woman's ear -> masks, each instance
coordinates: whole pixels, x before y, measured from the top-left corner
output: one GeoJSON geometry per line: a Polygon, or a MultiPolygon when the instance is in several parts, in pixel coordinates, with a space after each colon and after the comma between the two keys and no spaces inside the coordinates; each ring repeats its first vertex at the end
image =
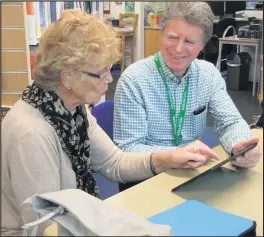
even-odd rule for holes
{"type": "Polygon", "coordinates": [[[67,88],[70,89],[71,87],[71,81],[72,75],[70,71],[64,70],[60,72],[60,78],[62,85],[63,85],[67,88]]]}

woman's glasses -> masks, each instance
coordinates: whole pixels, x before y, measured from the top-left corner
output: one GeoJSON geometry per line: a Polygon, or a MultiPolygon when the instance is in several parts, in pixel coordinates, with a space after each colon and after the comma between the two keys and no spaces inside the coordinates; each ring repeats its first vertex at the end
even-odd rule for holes
{"type": "Polygon", "coordinates": [[[101,74],[97,74],[85,71],[82,71],[82,73],[92,77],[104,80],[109,74],[112,67],[112,65],[109,67],[108,67],[106,72],[101,74]]]}

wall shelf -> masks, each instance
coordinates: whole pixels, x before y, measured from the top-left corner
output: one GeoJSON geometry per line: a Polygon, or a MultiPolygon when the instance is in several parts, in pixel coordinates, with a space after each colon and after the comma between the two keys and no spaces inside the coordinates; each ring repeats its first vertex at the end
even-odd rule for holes
{"type": "Polygon", "coordinates": [[[2,99],[1,106],[12,106],[19,98],[26,86],[30,84],[31,78],[31,74],[29,56],[29,50],[27,29],[26,8],[25,2],[3,2],[2,9],[2,32],[1,36],[2,46],[1,52],[2,60],[2,99]]]}

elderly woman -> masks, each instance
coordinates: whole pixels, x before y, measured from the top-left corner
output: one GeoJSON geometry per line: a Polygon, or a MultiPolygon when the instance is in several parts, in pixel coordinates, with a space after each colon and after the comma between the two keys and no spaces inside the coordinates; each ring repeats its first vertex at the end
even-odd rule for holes
{"type": "Polygon", "coordinates": [[[2,133],[2,235],[8,235],[21,234],[22,221],[20,215],[20,209],[23,202],[26,198],[36,193],[41,193],[73,188],[77,188],[99,198],[99,189],[93,172],[98,172],[112,180],[120,182],[143,180],[171,168],[188,167],[198,167],[202,165],[211,157],[217,159],[217,155],[206,146],[198,147],[193,146],[170,151],[153,153],[148,152],[136,153],[123,152],[113,144],[110,139],[97,124],[95,118],[86,110],[84,105],[97,103],[106,91],[112,79],[110,72],[111,65],[117,61],[119,56],[119,39],[109,25],[105,25],[96,18],[80,11],[68,10],[63,13],[56,23],[50,25],[44,33],[39,44],[36,62],[35,77],[35,82],[24,91],[20,100],[16,103],[3,120],[2,133]]]}

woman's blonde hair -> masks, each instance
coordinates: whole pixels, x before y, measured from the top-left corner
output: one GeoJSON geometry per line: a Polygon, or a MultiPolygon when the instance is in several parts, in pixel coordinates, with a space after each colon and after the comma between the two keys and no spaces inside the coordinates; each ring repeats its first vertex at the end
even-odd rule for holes
{"type": "Polygon", "coordinates": [[[120,40],[118,36],[111,26],[105,24],[96,17],[78,10],[65,10],[55,24],[50,24],[41,37],[38,50],[36,57],[36,66],[34,71],[35,83],[42,87],[43,89],[54,91],[60,83],[60,74],[62,70],[69,69],[77,72],[83,69],[84,67],[95,73],[112,64],[119,60],[120,52],[120,40]]]}

